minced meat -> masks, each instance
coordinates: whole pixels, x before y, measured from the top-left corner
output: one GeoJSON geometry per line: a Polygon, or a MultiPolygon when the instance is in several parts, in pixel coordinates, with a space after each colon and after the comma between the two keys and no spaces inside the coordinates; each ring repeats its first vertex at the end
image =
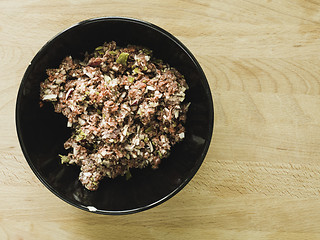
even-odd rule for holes
{"type": "Polygon", "coordinates": [[[92,54],[86,53],[83,62],[69,56],[65,58],[57,69],[47,69],[48,78],[40,84],[40,106],[47,101],[52,102],[56,113],[62,113],[68,120],[67,126],[73,128],[73,134],[64,144],[64,148],[71,151],[66,156],[60,155],[62,163],[79,165],[81,169],[79,180],[88,190],[96,190],[101,179],[105,177],[114,178],[120,175],[130,176],[130,168],[143,168],[149,165],[153,168],[157,169],[162,159],[168,157],[172,146],[183,139],[185,135],[184,125],[189,104],[184,102],[185,92],[188,88],[185,78],[174,68],[152,57],[152,50],[138,46],[130,45],[124,48],[119,48],[113,40],[96,48],[92,54]]]}

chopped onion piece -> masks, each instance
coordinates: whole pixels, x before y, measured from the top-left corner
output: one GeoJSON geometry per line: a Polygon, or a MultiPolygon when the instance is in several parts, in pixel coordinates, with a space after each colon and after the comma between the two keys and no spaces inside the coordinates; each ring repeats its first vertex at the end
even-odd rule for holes
{"type": "Polygon", "coordinates": [[[174,114],[176,119],[179,117],[179,111],[177,110],[176,109],[174,114]]]}
{"type": "Polygon", "coordinates": [[[93,174],[89,172],[84,172],[83,174],[85,177],[89,177],[93,174]]]}
{"type": "Polygon", "coordinates": [[[185,137],[185,133],[183,132],[179,134],[180,139],[186,138],[185,137]]]}
{"type": "Polygon", "coordinates": [[[151,86],[149,86],[145,87],[149,90],[154,91],[155,89],[155,88],[151,86]]]}
{"type": "Polygon", "coordinates": [[[66,99],[67,99],[70,94],[74,89],[72,88],[70,88],[66,94],[65,100],[66,99]]]}
{"type": "Polygon", "coordinates": [[[56,101],[57,99],[57,94],[48,94],[50,95],[45,95],[43,96],[43,100],[56,101]]]}
{"type": "Polygon", "coordinates": [[[153,152],[154,148],[153,150],[153,146],[151,142],[149,140],[148,146],[149,144],[150,151],[153,152]]]}
{"type": "Polygon", "coordinates": [[[84,119],[80,118],[78,118],[78,120],[80,124],[81,125],[85,125],[86,121],[84,119]]]}

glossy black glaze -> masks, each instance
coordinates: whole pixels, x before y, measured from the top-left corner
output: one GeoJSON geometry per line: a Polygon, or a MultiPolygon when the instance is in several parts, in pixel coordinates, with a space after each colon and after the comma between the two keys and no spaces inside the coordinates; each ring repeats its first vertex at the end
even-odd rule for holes
{"type": "Polygon", "coordinates": [[[32,170],[44,185],[61,199],[75,206],[88,211],[87,206],[93,206],[97,209],[96,213],[109,214],[124,214],[138,212],[155,206],[167,200],[183,188],[196,173],[206,155],[211,139],[213,128],[213,103],[209,87],[205,76],[200,66],[194,57],[182,43],[166,31],[152,24],[138,20],[126,18],[113,17],[86,20],[60,33],[42,47],[30,64],[22,80],[17,98],[16,111],[16,126],[21,148],[32,170]],[[113,180],[109,179],[103,180],[98,190],[94,192],[87,191],[78,181],[79,167],[62,165],[57,154],[64,153],[63,144],[71,134],[70,130],[66,126],[66,119],[60,114],[54,113],[53,108],[48,102],[43,108],[39,108],[39,82],[46,79],[46,68],[56,68],[65,56],[71,55],[75,58],[82,58],[82,54],[86,51],[91,52],[103,42],[115,40],[119,46],[124,46],[128,44],[143,45],[153,50],[155,56],[163,60],[179,70],[185,77],[190,88],[187,92],[186,101],[191,103],[187,117],[185,140],[173,147],[169,158],[162,161],[158,171],[147,168],[143,170],[131,170],[133,176],[130,180],[120,177],[113,180]]]}

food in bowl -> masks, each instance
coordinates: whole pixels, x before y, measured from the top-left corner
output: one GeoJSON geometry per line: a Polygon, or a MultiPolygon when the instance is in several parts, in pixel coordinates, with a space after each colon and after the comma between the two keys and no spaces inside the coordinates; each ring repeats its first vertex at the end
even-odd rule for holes
{"type": "Polygon", "coordinates": [[[157,169],[162,159],[168,157],[172,146],[184,139],[186,116],[190,103],[184,103],[185,92],[188,88],[185,78],[174,68],[152,56],[152,51],[144,47],[132,45],[122,48],[117,46],[113,40],[98,47],[90,54],[86,53],[82,61],[68,56],[63,59],[58,69],[47,69],[48,78],[40,84],[40,107],[46,102],[52,102],[56,113],[62,113],[68,119],[67,126],[73,128],[73,134],[64,144],[64,148],[71,151],[66,155],[60,155],[62,163],[79,165],[81,169],[79,180],[89,190],[93,191],[98,189],[100,180],[105,177],[114,178],[120,175],[130,178],[130,168],[143,168],[147,166],[157,169]]]}

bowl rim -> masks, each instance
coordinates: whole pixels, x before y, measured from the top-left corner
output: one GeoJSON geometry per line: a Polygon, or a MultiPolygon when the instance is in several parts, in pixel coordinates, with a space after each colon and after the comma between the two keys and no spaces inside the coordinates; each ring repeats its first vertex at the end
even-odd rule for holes
{"type": "Polygon", "coordinates": [[[168,200],[175,195],[187,185],[187,184],[194,176],[199,169],[204,160],[211,142],[214,125],[214,108],[212,95],[208,81],[200,65],[194,56],[186,46],[173,35],[162,28],[152,23],[139,19],[127,17],[110,16],[108,17],[100,17],[87,19],[74,24],[55,35],[40,48],[29,64],[24,74],[21,82],[19,88],[16,100],[15,118],[16,122],[16,130],[19,142],[24,156],[33,172],[46,188],[50,190],[55,195],[62,200],[75,207],[89,212],[107,215],[119,215],[130,214],[144,211],[157,206],[162,203],[168,200]],[[201,85],[203,85],[205,92],[209,99],[209,105],[211,109],[209,112],[209,121],[210,125],[207,134],[203,152],[189,174],[189,176],[172,191],[161,199],[144,206],[131,209],[119,210],[108,210],[98,209],[93,206],[86,206],[80,203],[75,203],[69,200],[55,190],[40,174],[32,162],[27,149],[24,143],[21,131],[20,115],[21,103],[21,97],[24,85],[28,77],[34,66],[34,62],[36,62],[42,57],[43,53],[51,43],[72,29],[84,26],[85,25],[92,24],[103,21],[112,21],[129,22],[145,26],[164,35],[180,47],[189,58],[190,58],[202,77],[201,85]]]}

